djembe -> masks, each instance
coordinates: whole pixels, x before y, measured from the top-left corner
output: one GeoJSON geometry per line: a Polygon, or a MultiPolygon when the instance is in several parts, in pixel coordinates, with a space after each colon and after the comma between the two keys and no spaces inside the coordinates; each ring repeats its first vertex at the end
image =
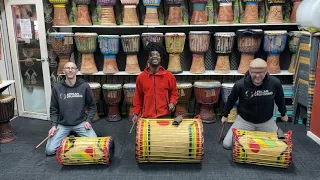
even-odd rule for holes
{"type": "Polygon", "coordinates": [[[219,81],[211,80],[199,80],[194,82],[194,93],[196,100],[200,105],[200,114],[202,122],[207,123],[214,123],[216,119],[214,111],[214,107],[213,105],[217,103],[220,95],[221,88],[221,84],[219,81]]]}
{"type": "Polygon", "coordinates": [[[179,95],[178,101],[175,110],[175,117],[181,115],[185,118],[189,117],[188,116],[188,112],[187,107],[192,94],[192,85],[191,83],[183,82],[177,82],[178,93],[179,95]]]}
{"type": "MultiPolygon", "coordinates": [[[[231,93],[232,89],[234,85],[234,83],[222,83],[222,93],[221,91],[222,97],[224,104],[226,104],[229,96],[231,93]]],[[[228,123],[233,123],[235,120],[237,116],[237,110],[238,100],[228,115],[228,123]]]]}
{"type": "Polygon", "coordinates": [[[218,55],[216,64],[215,69],[214,71],[217,73],[229,73],[230,71],[230,66],[229,55],[231,54],[234,43],[234,39],[235,33],[233,32],[219,32],[214,34],[215,38],[215,42],[216,52],[218,55]]]}
{"type": "Polygon", "coordinates": [[[126,72],[130,74],[140,73],[141,72],[138,61],[137,54],[139,52],[140,46],[140,35],[122,35],[121,37],[121,41],[123,49],[123,51],[127,54],[125,72],[126,72]]]}
{"type": "Polygon", "coordinates": [[[169,13],[168,18],[166,22],[167,25],[181,25],[183,24],[182,19],[181,6],[184,2],[184,0],[166,0],[167,3],[169,7],[169,13]]]}
{"type": "Polygon", "coordinates": [[[12,131],[12,128],[10,124],[10,120],[13,118],[14,114],[14,103],[15,99],[14,97],[10,95],[0,94],[0,143],[8,143],[13,141],[16,139],[12,131]]]}
{"type": "Polygon", "coordinates": [[[217,1],[219,4],[219,9],[217,21],[217,24],[232,24],[234,20],[233,9],[233,1],[235,0],[217,0],[217,1]]]}
{"type": "Polygon", "coordinates": [[[254,58],[255,57],[255,53],[259,51],[261,44],[261,43],[263,36],[263,31],[260,29],[241,29],[236,32],[236,33],[238,41],[237,42],[239,52],[241,52],[241,57],[239,66],[237,71],[241,74],[245,74],[249,69],[249,66],[251,62],[254,58]]]}
{"type": "Polygon", "coordinates": [[[204,57],[204,52],[205,54],[208,50],[210,42],[210,37],[211,35],[209,31],[190,31],[189,34],[189,44],[190,50],[193,54],[192,55],[192,64],[190,69],[190,73],[197,74],[202,74],[205,72],[204,57]]]}
{"type": "Polygon", "coordinates": [[[64,66],[67,62],[70,62],[70,57],[73,51],[73,38],[74,34],[72,33],[65,33],[59,32],[55,32],[53,33],[49,33],[49,36],[51,40],[52,48],[54,52],[59,58],[59,62],[57,72],[57,74],[63,74],[63,70],[64,66]]]}
{"type": "Polygon", "coordinates": [[[233,128],[233,149],[232,151],[233,161],[237,163],[242,163],[259,165],[275,167],[284,168],[288,168],[291,166],[292,158],[292,143],[291,141],[292,131],[288,131],[288,132],[284,134],[284,139],[278,138],[277,132],[266,132],[254,131],[242,130],[233,128]]]}
{"type": "Polygon", "coordinates": [[[296,23],[296,13],[298,8],[302,1],[303,0],[290,0],[294,3],[293,4],[290,17],[290,22],[292,23],[296,23]]]}
{"type": "Polygon", "coordinates": [[[242,0],[244,1],[246,5],[245,6],[245,10],[243,18],[243,24],[255,24],[259,22],[259,3],[263,0],[242,0]]]}
{"type": "Polygon", "coordinates": [[[101,25],[110,26],[116,25],[115,15],[113,6],[116,4],[116,0],[97,0],[97,5],[101,5],[101,25]]]}
{"type": "Polygon", "coordinates": [[[208,0],[192,0],[193,6],[192,16],[191,19],[190,24],[193,25],[202,25],[207,24],[206,6],[208,0]]]}
{"type": "Polygon", "coordinates": [[[103,94],[105,102],[108,106],[108,111],[107,120],[110,121],[117,121],[121,120],[120,112],[119,109],[118,104],[121,100],[122,94],[121,89],[122,91],[122,85],[120,84],[103,84],[102,89],[103,87],[103,94]]]}
{"type": "Polygon", "coordinates": [[[93,52],[94,53],[96,50],[98,33],[75,33],[75,38],[77,50],[81,53],[82,57],[81,66],[81,70],[79,71],[83,74],[91,74],[96,73],[98,72],[95,61],[93,52]]]}
{"type": "Polygon", "coordinates": [[[281,52],[283,52],[286,45],[287,39],[287,31],[283,30],[278,30],[280,31],[265,31],[264,34],[264,51],[268,53],[267,62],[267,69],[269,73],[273,74],[277,74],[281,72],[280,67],[279,57],[281,52]]]}
{"type": "Polygon", "coordinates": [[[144,7],[145,5],[146,7],[146,12],[144,20],[144,25],[159,25],[158,12],[157,10],[160,5],[161,1],[162,0],[143,0],[144,7]]]}
{"type": "Polygon", "coordinates": [[[285,3],[285,0],[268,0],[270,7],[268,15],[266,22],[267,23],[283,23],[283,8],[282,8],[285,3]]]}
{"type": "Polygon", "coordinates": [[[120,36],[118,35],[99,35],[98,38],[100,49],[101,52],[104,56],[104,61],[103,72],[106,74],[113,74],[119,72],[116,59],[116,55],[119,53],[120,43],[120,36]]]}
{"type": "Polygon", "coordinates": [[[128,119],[131,120],[132,120],[133,114],[133,101],[136,87],[136,83],[132,82],[133,83],[127,83],[123,85],[123,87],[124,95],[127,106],[128,112],[127,111],[128,115],[128,119]]]}
{"type": "Polygon", "coordinates": [[[123,15],[123,25],[133,26],[138,25],[139,25],[139,20],[137,14],[136,8],[139,3],[139,0],[121,0],[121,2],[124,6],[123,15]]]}
{"type": "MultiPolygon", "coordinates": [[[[93,96],[94,99],[96,104],[100,103],[100,96],[101,88],[101,84],[96,82],[88,82],[89,85],[91,89],[93,96]]],[[[99,119],[100,119],[100,118],[98,114],[98,110],[97,110],[95,115],[93,119],[93,121],[95,121],[99,119]]]]}
{"type": "Polygon", "coordinates": [[[97,164],[101,164],[110,165],[112,159],[114,154],[114,142],[111,136],[103,137],[77,137],[71,136],[63,139],[62,143],[56,152],[56,158],[60,165],[82,165],[97,164]]]}
{"type": "Polygon", "coordinates": [[[177,74],[182,72],[182,69],[180,59],[180,53],[182,53],[184,49],[185,41],[186,37],[185,33],[166,33],[165,35],[165,39],[166,49],[169,54],[169,61],[167,70],[173,73],[173,74],[177,74]]]}
{"type": "Polygon", "coordinates": [[[203,159],[204,155],[204,146],[203,125],[200,119],[197,118],[193,119],[183,119],[179,125],[173,125],[173,119],[150,119],[140,118],[137,123],[136,130],[136,152],[135,156],[138,163],[146,163],[150,162],[157,163],[201,163],[203,159]]]}
{"type": "Polygon", "coordinates": [[[53,4],[54,9],[54,13],[53,26],[68,26],[69,24],[66,8],[66,4],[68,4],[68,0],[49,0],[50,3],[53,4]]]}
{"type": "Polygon", "coordinates": [[[299,45],[299,41],[301,34],[301,32],[299,31],[290,31],[289,34],[290,38],[289,43],[289,48],[292,54],[290,65],[288,71],[288,72],[293,73],[295,73],[295,61],[297,49],[298,43],[299,45]]]}
{"type": "Polygon", "coordinates": [[[164,41],[163,35],[164,37],[163,33],[142,33],[141,36],[143,48],[146,50],[146,48],[150,42],[159,43],[161,46],[163,43],[163,39],[164,41]]]}
{"type": "Polygon", "coordinates": [[[91,0],[72,0],[77,6],[77,12],[76,25],[79,26],[83,26],[92,25],[92,22],[90,17],[88,5],[91,3],[91,0]]]}

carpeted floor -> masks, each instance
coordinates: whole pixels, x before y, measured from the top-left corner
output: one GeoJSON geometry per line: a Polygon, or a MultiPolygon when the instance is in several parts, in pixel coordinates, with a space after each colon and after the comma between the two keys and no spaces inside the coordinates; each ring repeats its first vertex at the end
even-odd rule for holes
{"type": "MultiPolygon", "coordinates": [[[[126,119],[118,122],[108,122],[103,119],[99,122],[92,124],[98,136],[112,136],[115,140],[115,156],[110,166],[99,165],[77,166],[60,166],[54,157],[47,157],[44,152],[45,143],[39,149],[35,149],[36,145],[45,138],[50,127],[50,124],[44,121],[24,118],[19,117],[13,120],[11,124],[13,128],[17,139],[13,142],[0,145],[0,180],[39,180],[77,180],[100,179],[134,180],[147,179],[153,180],[188,179],[211,179],[247,180],[250,179],[279,179],[283,180],[288,179],[300,179],[307,180],[320,179],[320,146],[307,137],[304,125],[293,125],[289,123],[284,127],[282,122],[278,125],[285,130],[289,129],[293,130],[293,165],[288,169],[284,169],[243,164],[236,164],[232,162],[231,156],[231,152],[222,148],[222,144],[218,144],[218,138],[221,127],[221,123],[217,122],[213,124],[204,124],[205,148],[205,156],[202,164],[137,164],[135,160],[135,130],[129,135],[129,131],[132,124],[126,119]]],[[[230,126],[230,125],[225,127],[224,135],[230,126]]]]}

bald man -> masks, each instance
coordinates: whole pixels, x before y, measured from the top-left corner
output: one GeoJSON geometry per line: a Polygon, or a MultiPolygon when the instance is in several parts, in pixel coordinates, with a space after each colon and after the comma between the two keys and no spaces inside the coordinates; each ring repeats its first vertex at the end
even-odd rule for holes
{"type": "Polygon", "coordinates": [[[233,138],[232,128],[240,129],[245,130],[269,132],[276,132],[278,129],[276,122],[272,119],[274,112],[274,102],[278,107],[278,109],[281,114],[281,118],[284,122],[288,120],[286,113],[286,109],[283,89],[280,80],[275,77],[270,75],[267,72],[267,63],[263,59],[257,58],[252,61],[249,66],[249,71],[245,74],[243,78],[237,81],[232,89],[224,108],[224,114],[221,120],[224,124],[228,119],[228,115],[236,102],[239,100],[238,111],[238,115],[235,121],[229,130],[223,142],[224,148],[228,149],[232,149],[232,136],[233,138]]]}
{"type": "Polygon", "coordinates": [[[52,123],[52,127],[49,131],[50,138],[47,142],[45,154],[50,155],[54,155],[57,149],[60,145],[63,139],[69,135],[71,131],[75,132],[78,136],[91,137],[97,137],[97,136],[90,123],[95,115],[97,109],[96,105],[90,86],[82,79],[76,76],[78,69],[76,65],[72,61],[65,64],[63,71],[65,75],[65,80],[59,83],[52,88],[51,104],[50,109],[50,118],[52,123]],[[86,117],[85,113],[86,107],[88,110],[88,117],[86,117]]]}

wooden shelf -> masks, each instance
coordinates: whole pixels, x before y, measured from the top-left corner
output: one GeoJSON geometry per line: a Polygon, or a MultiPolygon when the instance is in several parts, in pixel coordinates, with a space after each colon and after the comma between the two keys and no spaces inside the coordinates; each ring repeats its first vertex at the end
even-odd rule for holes
{"type": "MultiPolygon", "coordinates": [[[[191,76],[240,76],[244,75],[237,72],[237,70],[231,70],[230,73],[226,74],[215,73],[213,70],[208,70],[203,74],[193,74],[189,72],[191,71],[183,71],[183,72],[178,74],[174,74],[174,75],[179,76],[186,75],[191,76]]],[[[105,74],[101,71],[97,72],[99,73],[89,74],[83,74],[79,71],[77,75],[91,75],[89,76],[96,75],[122,75],[131,76],[138,75],[141,73],[134,74],[130,74],[123,71],[117,72],[119,73],[111,74],[105,74]]],[[[288,70],[282,70],[281,73],[277,74],[272,74],[270,75],[281,76],[289,76],[293,75],[293,73],[289,73],[288,70]]],[[[65,75],[63,74],[58,74],[61,75],[65,75]]]]}

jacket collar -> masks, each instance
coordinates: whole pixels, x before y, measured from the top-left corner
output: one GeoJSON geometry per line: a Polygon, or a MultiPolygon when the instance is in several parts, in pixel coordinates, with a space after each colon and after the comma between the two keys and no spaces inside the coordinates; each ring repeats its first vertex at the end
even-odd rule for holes
{"type": "MultiPolygon", "coordinates": [[[[158,72],[155,73],[155,75],[162,75],[166,74],[166,70],[160,65],[158,72]]],[[[146,73],[148,75],[153,75],[153,73],[151,71],[149,66],[148,66],[144,69],[144,73],[146,73]]]]}

